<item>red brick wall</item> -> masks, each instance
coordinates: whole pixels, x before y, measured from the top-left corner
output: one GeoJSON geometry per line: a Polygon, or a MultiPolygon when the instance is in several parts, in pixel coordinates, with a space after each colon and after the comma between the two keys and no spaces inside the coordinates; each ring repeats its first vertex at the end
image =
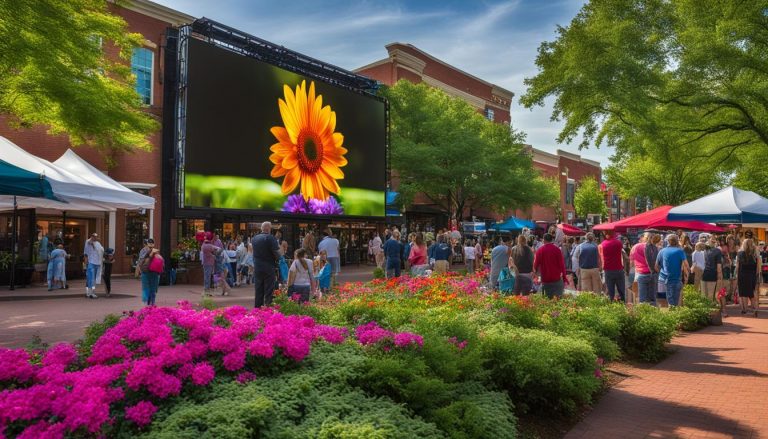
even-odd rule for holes
{"type": "Polygon", "coordinates": [[[358,71],[359,74],[363,75],[376,80],[382,83],[390,86],[394,84],[397,80],[393,80],[393,66],[392,62],[388,62],[370,68],[358,71]]]}

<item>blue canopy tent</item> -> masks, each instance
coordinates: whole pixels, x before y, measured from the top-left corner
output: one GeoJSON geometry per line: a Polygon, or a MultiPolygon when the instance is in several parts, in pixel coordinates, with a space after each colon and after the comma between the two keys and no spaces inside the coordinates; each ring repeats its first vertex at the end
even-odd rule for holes
{"type": "Polygon", "coordinates": [[[505,221],[501,223],[497,223],[490,227],[488,231],[495,232],[509,232],[520,231],[524,228],[534,229],[536,226],[534,222],[514,217],[510,217],[505,221]]]}
{"type": "Polygon", "coordinates": [[[11,258],[10,283],[10,289],[13,290],[15,286],[16,256],[16,248],[17,232],[16,228],[17,222],[17,207],[16,196],[39,198],[45,198],[59,201],[54,195],[50,184],[44,175],[28,171],[4,161],[0,159],[0,195],[4,195],[13,196],[13,204],[11,258]]]}
{"type": "Polygon", "coordinates": [[[719,191],[682,205],[672,208],[668,213],[667,219],[672,221],[691,220],[713,223],[756,225],[762,226],[768,222],[768,199],[750,191],[743,190],[730,186],[719,191]]]}

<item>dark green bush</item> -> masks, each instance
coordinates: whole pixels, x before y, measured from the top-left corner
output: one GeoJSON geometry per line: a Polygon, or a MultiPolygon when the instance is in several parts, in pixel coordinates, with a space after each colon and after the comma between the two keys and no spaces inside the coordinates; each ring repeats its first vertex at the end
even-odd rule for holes
{"type": "Polygon", "coordinates": [[[600,381],[595,377],[596,357],[590,345],[585,341],[558,335],[546,331],[515,328],[504,324],[499,324],[486,329],[485,336],[480,341],[485,368],[490,372],[491,382],[500,388],[506,390],[521,411],[573,413],[578,406],[589,402],[593,394],[600,386],[600,381]]]}
{"type": "Polygon", "coordinates": [[[514,413],[514,406],[506,393],[488,391],[481,383],[473,382],[466,382],[455,388],[453,401],[447,406],[434,411],[429,418],[453,439],[512,438],[517,437],[516,420],[514,413]]]}
{"type": "Polygon", "coordinates": [[[386,274],[384,270],[378,267],[373,270],[373,278],[376,279],[381,279],[386,277],[386,274]]]}
{"type": "Polygon", "coordinates": [[[666,345],[671,339],[674,334],[677,323],[677,319],[673,313],[667,312],[646,304],[641,304],[632,307],[624,318],[621,330],[620,341],[620,346],[623,352],[633,358],[651,362],[659,361],[666,355],[666,345]]]}

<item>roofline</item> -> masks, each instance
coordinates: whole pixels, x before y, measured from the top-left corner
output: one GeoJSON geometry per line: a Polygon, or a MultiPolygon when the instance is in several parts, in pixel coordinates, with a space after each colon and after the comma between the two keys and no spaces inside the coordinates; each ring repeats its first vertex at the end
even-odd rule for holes
{"type": "Polygon", "coordinates": [[[509,94],[511,100],[516,95],[512,92],[502,87],[484,80],[476,76],[462,70],[446,62],[439,59],[408,43],[393,42],[384,46],[389,51],[390,47],[398,45],[407,47],[412,49],[434,61],[484,84],[501,91],[509,94]]]}
{"type": "Polygon", "coordinates": [[[357,73],[363,70],[364,70],[376,67],[382,65],[386,64],[392,60],[389,58],[385,58],[380,60],[379,60],[360,67],[352,70],[352,72],[357,73]]]}
{"type": "Polygon", "coordinates": [[[195,19],[195,17],[149,0],[131,0],[127,1],[109,0],[108,1],[120,7],[152,17],[178,27],[182,25],[192,23],[195,19]]]}

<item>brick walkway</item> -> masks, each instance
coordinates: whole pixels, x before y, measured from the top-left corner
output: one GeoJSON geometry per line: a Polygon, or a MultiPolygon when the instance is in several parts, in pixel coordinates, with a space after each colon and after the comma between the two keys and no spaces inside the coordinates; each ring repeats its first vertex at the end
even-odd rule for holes
{"type": "MultiPolygon", "coordinates": [[[[72,342],[82,337],[84,328],[95,320],[101,320],[107,313],[119,314],[128,310],[139,310],[142,306],[139,280],[125,277],[112,279],[113,289],[112,296],[108,298],[104,297],[104,285],[98,286],[97,293],[101,298],[93,300],[84,298],[84,280],[71,281],[70,289],[49,291],[43,286],[19,288],[11,292],[7,286],[0,286],[0,347],[23,347],[36,335],[41,337],[43,341],[52,344],[58,342],[72,342]]],[[[187,300],[193,303],[199,303],[202,291],[202,285],[177,284],[171,287],[161,286],[158,292],[157,306],[173,306],[180,300],[187,300]]],[[[254,300],[254,286],[245,286],[234,289],[228,297],[214,296],[213,300],[220,306],[241,305],[252,308],[254,300]]],[[[369,281],[372,277],[373,267],[363,266],[342,267],[339,282],[369,281]]]]}
{"type": "Polygon", "coordinates": [[[683,335],[673,340],[674,354],[652,368],[631,370],[631,377],[624,380],[602,397],[594,409],[565,437],[569,439],[635,438],[768,438],[768,317],[763,305],[760,318],[742,317],[736,308],[729,309],[730,317],[725,320],[725,325],[683,335]]]}

